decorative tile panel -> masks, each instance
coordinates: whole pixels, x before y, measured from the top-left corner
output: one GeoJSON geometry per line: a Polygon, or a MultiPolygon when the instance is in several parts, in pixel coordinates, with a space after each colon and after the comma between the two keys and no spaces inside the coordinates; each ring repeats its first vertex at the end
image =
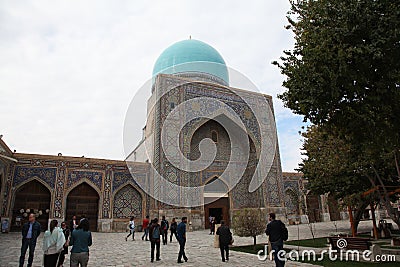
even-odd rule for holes
{"type": "Polygon", "coordinates": [[[16,166],[15,170],[14,175],[13,185],[14,187],[23,182],[31,178],[36,177],[40,179],[50,186],[50,188],[54,188],[55,187],[55,183],[57,171],[57,168],[52,168],[32,167],[20,166],[16,166]]]}

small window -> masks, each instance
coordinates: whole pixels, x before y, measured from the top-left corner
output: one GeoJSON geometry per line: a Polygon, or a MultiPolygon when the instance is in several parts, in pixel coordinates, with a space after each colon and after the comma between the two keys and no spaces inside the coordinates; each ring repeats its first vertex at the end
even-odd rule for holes
{"type": "Polygon", "coordinates": [[[211,134],[211,138],[216,144],[218,141],[218,135],[216,131],[212,131],[211,134]]]}

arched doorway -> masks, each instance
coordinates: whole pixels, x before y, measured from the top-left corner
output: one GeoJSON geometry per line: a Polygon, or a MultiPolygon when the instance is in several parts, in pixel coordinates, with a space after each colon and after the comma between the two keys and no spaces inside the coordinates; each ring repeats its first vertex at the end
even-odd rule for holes
{"type": "Polygon", "coordinates": [[[28,221],[28,214],[32,212],[36,214],[36,220],[41,224],[42,230],[47,230],[49,215],[51,196],[50,191],[43,184],[36,180],[33,180],[21,186],[17,191],[15,195],[15,199],[12,211],[12,221],[11,230],[15,230],[19,231],[24,223],[28,221]]]}
{"type": "Polygon", "coordinates": [[[300,201],[298,193],[292,188],[287,188],[285,191],[285,195],[284,197],[286,210],[288,215],[295,215],[293,216],[300,214],[299,207],[300,209],[300,201]]]}
{"type": "Polygon", "coordinates": [[[99,196],[96,190],[94,189],[88,184],[84,182],[77,186],[72,190],[70,192],[67,197],[66,214],[66,220],[70,220],[75,215],[79,219],[84,215],[89,220],[90,224],[90,231],[97,231],[98,220],[98,216],[99,196]]]}
{"type": "Polygon", "coordinates": [[[228,192],[228,188],[226,184],[217,177],[214,177],[205,184],[204,191],[204,202],[209,204],[205,204],[204,208],[205,220],[205,228],[209,228],[209,218],[214,217],[217,224],[223,219],[229,226],[229,208],[230,206],[228,192]]]}
{"type": "Polygon", "coordinates": [[[310,193],[308,193],[306,197],[307,211],[308,218],[310,223],[317,222],[321,222],[321,205],[320,198],[318,195],[314,195],[311,191],[310,193]]]}

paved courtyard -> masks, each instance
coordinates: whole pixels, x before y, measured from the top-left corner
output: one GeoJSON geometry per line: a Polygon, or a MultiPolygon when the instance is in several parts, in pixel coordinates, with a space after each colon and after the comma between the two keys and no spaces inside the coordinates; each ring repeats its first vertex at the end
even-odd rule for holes
{"type": "MultiPolygon", "coordinates": [[[[177,266],[177,256],[179,248],[178,244],[176,240],[165,246],[161,245],[161,262],[150,263],[150,243],[141,240],[140,233],[136,233],[136,241],[125,241],[126,233],[93,233],[93,245],[90,249],[90,255],[89,266],[119,266],[123,267],[134,266],[177,266]]],[[[186,253],[189,259],[187,263],[181,265],[184,266],[274,266],[274,263],[270,261],[261,261],[254,255],[239,252],[231,251],[230,261],[226,263],[221,262],[219,250],[213,247],[213,236],[208,235],[208,231],[196,231],[194,232],[188,232],[187,237],[186,253]]],[[[18,266],[18,261],[21,242],[20,233],[11,233],[7,234],[0,234],[0,267],[18,266]]],[[[300,239],[310,238],[311,234],[308,225],[289,226],[289,239],[296,240],[300,235],[300,239]]],[[[314,224],[315,228],[316,236],[326,236],[328,233],[335,232],[335,228],[332,222],[314,224]]],[[[41,266],[42,262],[42,243],[43,235],[40,235],[36,249],[33,266],[41,266]]],[[[252,238],[242,238],[234,236],[235,245],[247,245],[252,244],[252,238]]],[[[349,231],[349,222],[345,221],[338,222],[338,231],[349,231]]],[[[371,221],[361,222],[359,231],[371,229],[371,221]]],[[[313,265],[288,262],[287,266],[311,266],[313,265]]],[[[267,238],[263,235],[258,237],[258,242],[266,242],[267,238]]],[[[69,266],[69,259],[68,255],[64,266],[69,266]]]]}

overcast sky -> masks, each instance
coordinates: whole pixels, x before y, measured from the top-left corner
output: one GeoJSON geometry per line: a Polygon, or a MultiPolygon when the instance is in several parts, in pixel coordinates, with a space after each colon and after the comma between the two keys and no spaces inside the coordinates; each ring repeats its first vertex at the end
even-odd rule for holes
{"type": "MultiPolygon", "coordinates": [[[[20,152],[57,155],[60,151],[63,155],[118,159],[125,159],[122,141],[124,118],[129,104],[135,93],[151,76],[153,65],[163,50],[175,42],[191,37],[209,43],[223,56],[228,66],[248,76],[262,92],[273,96],[277,123],[283,171],[293,171],[301,160],[300,149],[301,143],[299,134],[302,118],[285,108],[276,96],[284,90],[281,85],[284,78],[271,62],[278,59],[284,50],[293,47],[293,35],[283,27],[287,24],[286,13],[289,9],[289,0],[269,1],[187,1],[70,1],[0,1],[0,133],[11,149],[20,152]]],[[[132,133],[139,140],[142,132],[132,133]]]]}

